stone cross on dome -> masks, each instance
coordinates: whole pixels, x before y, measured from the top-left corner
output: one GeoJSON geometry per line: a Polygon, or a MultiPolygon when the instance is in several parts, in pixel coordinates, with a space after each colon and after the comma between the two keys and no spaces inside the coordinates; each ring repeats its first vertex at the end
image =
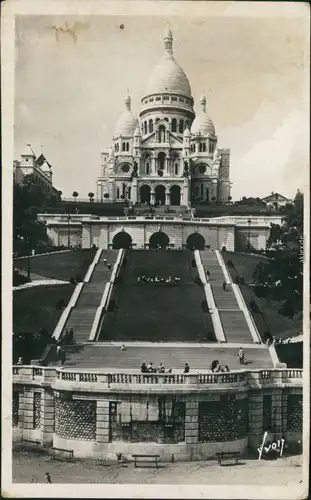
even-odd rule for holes
{"type": "Polygon", "coordinates": [[[206,97],[204,93],[203,92],[200,98],[201,109],[202,109],[205,114],[206,112],[206,107],[207,101],[206,97]]]}

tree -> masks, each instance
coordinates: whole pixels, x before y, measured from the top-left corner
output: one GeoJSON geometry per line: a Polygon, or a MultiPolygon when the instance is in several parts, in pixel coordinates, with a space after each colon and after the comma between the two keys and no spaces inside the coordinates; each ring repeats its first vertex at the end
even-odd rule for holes
{"type": "Polygon", "coordinates": [[[53,204],[53,198],[55,195],[48,190],[45,186],[37,183],[33,175],[29,175],[24,178],[23,184],[19,185],[14,182],[13,189],[14,204],[13,215],[13,249],[14,253],[21,253],[27,255],[32,249],[36,249],[39,245],[48,245],[48,239],[45,225],[37,220],[37,214],[45,211],[45,209],[53,204]]]}
{"type": "Polygon", "coordinates": [[[266,253],[269,258],[268,262],[261,262],[256,268],[253,275],[255,283],[255,292],[258,297],[264,297],[268,300],[280,303],[279,313],[287,317],[291,318],[302,313],[303,296],[303,196],[299,191],[292,205],[287,205],[284,211],[283,222],[281,226],[277,225],[272,225],[266,253]]]}
{"type": "Polygon", "coordinates": [[[104,195],[104,197],[107,201],[108,202],[109,197],[109,193],[106,192],[104,195]]]}
{"type": "Polygon", "coordinates": [[[75,202],[76,200],[79,195],[77,191],[74,191],[72,195],[75,199],[75,202]]]}
{"type": "Polygon", "coordinates": [[[94,200],[94,193],[93,192],[89,192],[88,195],[90,202],[91,204],[94,200]]]}

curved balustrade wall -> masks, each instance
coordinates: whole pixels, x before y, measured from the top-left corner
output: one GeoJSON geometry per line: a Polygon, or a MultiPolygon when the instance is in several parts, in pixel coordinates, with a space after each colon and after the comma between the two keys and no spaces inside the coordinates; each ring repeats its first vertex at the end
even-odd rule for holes
{"type": "Polygon", "coordinates": [[[217,374],[209,372],[204,373],[142,374],[138,372],[122,373],[92,372],[30,366],[14,366],[13,371],[13,434],[15,441],[23,437],[40,440],[42,444],[74,450],[76,456],[116,458],[117,452],[129,457],[134,453],[158,453],[163,460],[170,460],[173,453],[176,460],[196,460],[212,458],[217,452],[236,451],[244,452],[249,446],[257,448],[267,427],[274,433],[281,433],[287,441],[301,439],[302,429],[302,370],[249,370],[217,374]]]}

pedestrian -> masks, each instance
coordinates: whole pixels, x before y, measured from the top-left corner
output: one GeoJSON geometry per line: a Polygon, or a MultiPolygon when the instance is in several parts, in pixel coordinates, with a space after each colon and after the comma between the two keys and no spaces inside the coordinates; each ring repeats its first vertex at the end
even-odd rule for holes
{"type": "Polygon", "coordinates": [[[21,357],[19,357],[17,363],[17,365],[23,365],[23,358],[21,357]]]}
{"type": "Polygon", "coordinates": [[[126,350],[126,348],[124,344],[122,344],[120,348],[122,352],[125,352],[126,350]]]}
{"type": "Polygon", "coordinates": [[[245,362],[245,357],[244,352],[242,347],[240,347],[238,354],[239,361],[242,366],[245,362]]]}
{"type": "Polygon", "coordinates": [[[103,260],[105,266],[107,264],[107,260],[106,256],[103,260]]]}
{"type": "Polygon", "coordinates": [[[45,482],[49,484],[53,484],[52,483],[51,477],[49,472],[46,472],[45,475],[45,482]]]}
{"type": "Polygon", "coordinates": [[[63,348],[60,348],[59,355],[60,360],[61,364],[61,367],[63,367],[65,363],[66,359],[66,354],[63,348]]]}
{"type": "Polygon", "coordinates": [[[225,370],[226,372],[230,372],[230,370],[228,366],[229,365],[225,365],[225,370]]]}
{"type": "Polygon", "coordinates": [[[111,263],[107,264],[108,269],[111,270],[111,264],[109,264],[111,263]]]}
{"type": "Polygon", "coordinates": [[[160,362],[160,363],[157,370],[159,374],[160,373],[165,373],[165,369],[164,365],[160,362]]]}
{"type": "Polygon", "coordinates": [[[223,291],[226,291],[226,282],[223,282],[223,291]]]}
{"type": "Polygon", "coordinates": [[[148,369],[145,362],[143,362],[141,366],[141,373],[147,373],[148,371],[148,369]]]}
{"type": "Polygon", "coordinates": [[[155,370],[152,362],[150,362],[147,369],[149,373],[153,373],[155,370]]]}
{"type": "Polygon", "coordinates": [[[189,373],[190,369],[190,367],[187,362],[186,364],[185,362],[184,373],[189,373]]]}

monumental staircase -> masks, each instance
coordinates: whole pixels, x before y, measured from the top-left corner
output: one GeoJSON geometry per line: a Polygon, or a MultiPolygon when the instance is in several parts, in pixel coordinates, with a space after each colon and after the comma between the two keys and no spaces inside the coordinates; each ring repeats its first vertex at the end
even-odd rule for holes
{"type": "Polygon", "coordinates": [[[89,282],[83,284],[82,290],[76,304],[73,308],[65,324],[63,331],[73,329],[74,335],[74,339],[76,343],[88,342],[96,311],[100,304],[106,284],[110,281],[112,270],[118,255],[118,250],[104,250],[101,254],[100,258],[95,267],[89,282]],[[107,264],[111,264],[111,269],[108,268],[107,264]]]}
{"type": "Polygon", "coordinates": [[[201,251],[200,253],[201,261],[205,271],[209,271],[209,282],[213,294],[216,307],[218,310],[223,329],[227,342],[232,343],[249,344],[255,342],[252,335],[244,313],[239,304],[231,284],[229,284],[215,251],[201,251]],[[226,290],[223,289],[223,283],[226,282],[226,290]]]}

